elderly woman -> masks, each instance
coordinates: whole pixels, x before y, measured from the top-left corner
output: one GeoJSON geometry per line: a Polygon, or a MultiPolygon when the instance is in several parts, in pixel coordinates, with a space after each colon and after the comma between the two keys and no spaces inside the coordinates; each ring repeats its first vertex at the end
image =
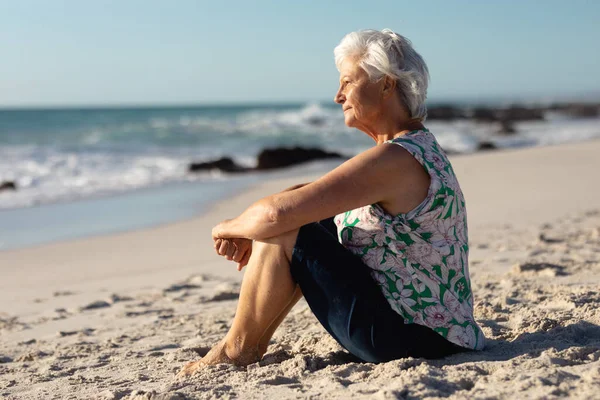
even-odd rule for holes
{"type": "Polygon", "coordinates": [[[246,365],[259,361],[266,352],[272,335],[293,306],[303,296],[321,324],[350,353],[367,362],[381,362],[404,357],[438,358],[465,350],[483,349],[485,338],[473,317],[473,299],[468,267],[467,223],[464,197],[451,165],[435,138],[422,124],[426,117],[425,102],[429,76],[426,64],[407,39],[389,30],[365,30],[348,34],[335,49],[335,61],[340,74],[340,85],[334,101],[341,106],[347,126],[359,129],[375,141],[375,145],[314,182],[297,186],[258,201],[236,218],[222,222],[212,232],[217,253],[237,263],[240,270],[247,265],[236,314],[229,332],[205,357],[184,367],[180,375],[190,374],[205,365],[220,363],[246,365]]]}

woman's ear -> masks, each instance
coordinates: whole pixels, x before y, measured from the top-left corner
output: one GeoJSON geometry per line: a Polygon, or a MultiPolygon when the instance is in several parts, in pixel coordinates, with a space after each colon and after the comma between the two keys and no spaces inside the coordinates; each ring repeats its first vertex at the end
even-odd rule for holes
{"type": "Polygon", "coordinates": [[[384,98],[386,98],[390,96],[395,93],[396,85],[396,80],[390,76],[386,76],[384,79],[382,91],[384,98]]]}

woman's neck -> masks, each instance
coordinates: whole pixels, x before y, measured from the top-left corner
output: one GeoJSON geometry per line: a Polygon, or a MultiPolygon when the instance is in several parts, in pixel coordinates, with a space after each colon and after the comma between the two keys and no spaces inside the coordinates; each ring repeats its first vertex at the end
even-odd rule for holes
{"type": "Polygon", "coordinates": [[[378,145],[390,140],[403,136],[413,131],[417,130],[421,130],[425,128],[420,119],[413,119],[401,122],[392,127],[374,132],[371,135],[375,140],[378,145]]]}

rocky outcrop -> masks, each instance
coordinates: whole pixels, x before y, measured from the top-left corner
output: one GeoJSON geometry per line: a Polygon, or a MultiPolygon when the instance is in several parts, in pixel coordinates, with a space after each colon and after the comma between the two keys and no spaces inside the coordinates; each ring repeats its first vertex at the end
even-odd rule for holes
{"type": "Polygon", "coordinates": [[[499,120],[497,113],[498,110],[482,107],[477,107],[472,110],[471,118],[478,122],[495,122],[499,120]]]}
{"type": "Polygon", "coordinates": [[[530,108],[519,106],[511,106],[510,108],[504,109],[499,110],[499,116],[501,121],[521,121],[544,120],[544,110],[540,108],[534,107],[530,108]]]}
{"type": "Polygon", "coordinates": [[[485,151],[494,150],[498,149],[497,145],[494,144],[494,143],[487,141],[483,141],[481,142],[480,142],[477,148],[478,151],[485,151]]]}
{"type": "Polygon", "coordinates": [[[15,191],[17,190],[17,186],[15,182],[13,181],[5,181],[1,183],[0,184],[0,192],[3,191],[15,191]]]}
{"type": "Polygon", "coordinates": [[[596,117],[600,116],[600,105],[596,104],[572,104],[565,108],[565,112],[569,115],[573,117],[582,117],[586,118],[591,117],[596,117]]]}
{"type": "Polygon", "coordinates": [[[188,172],[195,172],[215,170],[219,170],[225,172],[244,172],[250,169],[236,164],[230,157],[225,157],[214,161],[205,162],[197,163],[191,163],[188,168],[188,172]]]}
{"type": "Polygon", "coordinates": [[[307,148],[295,147],[293,148],[281,148],[265,149],[259,153],[257,168],[249,168],[238,165],[230,157],[224,157],[214,161],[203,162],[199,163],[191,163],[188,167],[188,172],[198,172],[214,170],[219,170],[224,172],[233,173],[268,170],[287,167],[311,161],[324,159],[343,158],[339,153],[329,152],[316,148],[307,148]]]}
{"type": "Polygon", "coordinates": [[[329,152],[316,148],[307,148],[295,147],[293,148],[283,148],[265,149],[258,155],[258,164],[256,168],[258,170],[266,170],[285,167],[322,159],[343,158],[339,153],[329,152]]]}
{"type": "Polygon", "coordinates": [[[430,120],[438,120],[449,121],[464,118],[466,117],[464,111],[460,108],[449,105],[442,105],[428,108],[427,119],[430,120]]]}
{"type": "Polygon", "coordinates": [[[512,106],[508,108],[493,108],[479,107],[473,109],[471,117],[478,122],[501,122],[508,121],[512,122],[517,121],[521,121],[544,120],[544,109],[534,107],[530,108],[519,106],[512,106]]]}

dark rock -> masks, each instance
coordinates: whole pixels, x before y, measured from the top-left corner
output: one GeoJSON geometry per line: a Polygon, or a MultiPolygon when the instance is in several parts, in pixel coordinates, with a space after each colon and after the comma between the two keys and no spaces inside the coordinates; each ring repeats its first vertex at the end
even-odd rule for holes
{"type": "Polygon", "coordinates": [[[472,114],[471,117],[476,121],[480,122],[513,121],[519,121],[544,120],[544,109],[535,107],[512,106],[508,108],[496,108],[478,107],[472,110],[472,114]]]}
{"type": "Polygon", "coordinates": [[[500,119],[504,121],[520,121],[543,120],[544,118],[544,113],[542,109],[538,108],[530,108],[519,106],[512,106],[508,108],[499,111],[500,119]]]}
{"type": "Polygon", "coordinates": [[[480,142],[477,149],[479,151],[483,151],[494,150],[498,148],[494,143],[486,141],[482,141],[484,142],[480,142]]]}
{"type": "Polygon", "coordinates": [[[0,363],[10,363],[14,360],[12,358],[5,356],[0,356],[0,363]]]}
{"type": "Polygon", "coordinates": [[[456,107],[449,105],[441,105],[443,106],[429,107],[427,115],[428,120],[444,120],[448,121],[462,118],[466,118],[465,117],[464,111],[456,107]]]}
{"type": "Polygon", "coordinates": [[[0,183],[0,192],[3,191],[10,191],[8,190],[16,191],[17,189],[16,183],[13,181],[7,181],[0,183]]]}
{"type": "Polygon", "coordinates": [[[516,133],[517,132],[513,125],[512,121],[507,120],[503,120],[501,121],[500,122],[500,129],[497,133],[504,135],[511,135],[516,133]]]}
{"type": "Polygon", "coordinates": [[[230,157],[224,157],[217,160],[213,161],[198,163],[191,163],[188,168],[188,172],[194,172],[215,170],[220,170],[224,172],[244,172],[248,170],[248,168],[239,165],[234,162],[230,157]]]}
{"type": "Polygon", "coordinates": [[[496,110],[482,107],[479,107],[472,110],[472,114],[471,117],[475,120],[479,122],[494,122],[499,120],[496,110]]]}
{"type": "Polygon", "coordinates": [[[328,152],[315,148],[306,148],[296,147],[294,148],[283,148],[265,149],[258,155],[258,161],[257,170],[265,170],[286,167],[307,162],[321,159],[342,158],[341,154],[328,152]]]}
{"type": "Polygon", "coordinates": [[[600,116],[600,105],[596,104],[572,104],[566,107],[565,112],[569,115],[573,117],[596,117],[600,116]]]}

